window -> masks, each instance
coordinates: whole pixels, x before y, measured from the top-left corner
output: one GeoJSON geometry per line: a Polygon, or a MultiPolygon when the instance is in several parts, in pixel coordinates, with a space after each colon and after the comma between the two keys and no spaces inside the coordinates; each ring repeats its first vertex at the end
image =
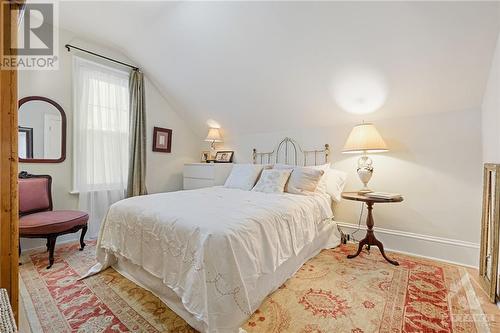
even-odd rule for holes
{"type": "Polygon", "coordinates": [[[129,73],[86,60],[75,56],[73,60],[74,104],[74,149],[73,153],[74,169],[74,189],[80,192],[107,191],[125,191],[127,179],[129,148],[129,73]]]}

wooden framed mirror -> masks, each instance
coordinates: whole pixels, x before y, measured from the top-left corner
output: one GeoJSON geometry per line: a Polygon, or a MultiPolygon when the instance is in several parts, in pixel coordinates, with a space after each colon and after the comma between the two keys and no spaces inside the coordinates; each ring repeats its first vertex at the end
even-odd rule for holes
{"type": "Polygon", "coordinates": [[[26,163],[59,163],[64,161],[66,157],[66,116],[62,107],[56,102],[48,98],[39,96],[28,96],[19,100],[18,107],[18,140],[19,162],[26,163]]]}
{"type": "Polygon", "coordinates": [[[491,302],[495,302],[500,299],[500,293],[498,289],[500,285],[499,258],[500,218],[500,164],[484,164],[483,204],[481,228],[480,263],[479,272],[481,279],[482,285],[488,295],[491,302]]]}

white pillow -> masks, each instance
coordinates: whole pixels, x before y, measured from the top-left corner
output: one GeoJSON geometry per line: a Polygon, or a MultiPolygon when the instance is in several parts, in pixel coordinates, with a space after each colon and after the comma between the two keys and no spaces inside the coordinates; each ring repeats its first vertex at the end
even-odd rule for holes
{"type": "Polygon", "coordinates": [[[327,172],[326,179],[326,186],[327,192],[331,197],[334,201],[339,202],[341,199],[341,194],[346,184],[347,177],[347,173],[339,170],[330,168],[327,172]]]}
{"type": "Polygon", "coordinates": [[[324,173],[324,170],[317,170],[312,168],[306,167],[295,167],[288,165],[278,164],[273,167],[279,169],[287,169],[294,168],[287,183],[285,187],[285,192],[296,194],[308,195],[314,193],[324,173]]]}
{"type": "Polygon", "coordinates": [[[256,191],[268,193],[283,193],[286,184],[289,178],[292,171],[291,169],[264,169],[257,183],[251,191],[256,191]]]}
{"type": "Polygon", "coordinates": [[[314,166],[308,166],[306,167],[311,168],[317,170],[322,170],[324,173],[320,180],[316,189],[316,192],[324,194],[328,194],[327,187],[327,183],[328,173],[330,169],[330,162],[326,164],[314,166]]]}
{"type": "Polygon", "coordinates": [[[257,164],[234,164],[230,174],[225,183],[223,187],[231,188],[235,188],[245,190],[251,190],[254,186],[256,181],[264,167],[263,165],[257,164]]]}
{"type": "MultiPolygon", "coordinates": [[[[303,168],[310,168],[316,170],[321,170],[325,172],[318,183],[317,187],[315,192],[325,194],[329,194],[333,201],[339,202],[341,199],[341,194],[346,184],[347,177],[347,173],[330,167],[330,163],[316,166],[306,166],[303,168]]],[[[292,169],[294,166],[283,164],[277,164],[273,167],[278,168],[288,168],[292,169]]]]}

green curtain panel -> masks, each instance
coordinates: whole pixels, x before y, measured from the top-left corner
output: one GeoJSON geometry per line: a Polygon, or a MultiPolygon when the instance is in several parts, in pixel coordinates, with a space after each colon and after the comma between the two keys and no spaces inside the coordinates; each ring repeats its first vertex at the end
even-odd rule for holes
{"type": "Polygon", "coordinates": [[[132,70],[129,81],[130,99],[130,129],[129,133],[130,137],[129,162],[127,190],[127,197],[147,194],[147,190],[145,181],[146,177],[146,122],[145,99],[144,76],[139,70],[132,70]]]}

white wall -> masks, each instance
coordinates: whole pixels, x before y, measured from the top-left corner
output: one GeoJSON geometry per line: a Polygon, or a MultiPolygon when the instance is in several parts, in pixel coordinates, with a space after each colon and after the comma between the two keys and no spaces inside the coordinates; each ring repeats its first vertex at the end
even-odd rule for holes
{"type": "Polygon", "coordinates": [[[486,163],[500,163],[500,35],[499,35],[495,52],[491,67],[486,90],[484,95],[482,108],[483,154],[483,161],[486,163]]]}
{"type": "MultiPolygon", "coordinates": [[[[59,70],[55,71],[19,71],[18,84],[18,94],[19,98],[32,95],[44,96],[54,100],[62,106],[67,116],[67,152],[65,161],[57,164],[25,163],[19,163],[19,171],[23,170],[36,174],[50,174],[53,179],[53,200],[55,209],[78,209],[78,195],[69,193],[72,189],[72,163],[73,155],[72,126],[73,122],[72,97],[72,56],[75,52],[68,53],[64,47],[65,43],[71,43],[97,51],[124,61],[131,62],[118,52],[106,47],[80,40],[73,33],[60,29],[59,70]]],[[[178,190],[182,188],[182,165],[186,162],[192,162],[199,160],[199,143],[201,139],[196,136],[188,125],[178,115],[148,78],[148,73],[144,73],[146,77],[147,145],[147,185],[149,193],[178,190]],[[152,152],[152,132],[154,126],[169,128],[173,129],[172,148],[172,154],[152,152]]],[[[22,239],[21,244],[23,250],[45,244],[43,240],[22,239]]],[[[60,237],[59,241],[77,238],[75,234],[60,237]]]]}
{"type": "MultiPolygon", "coordinates": [[[[477,249],[480,235],[481,179],[482,175],[481,148],[481,114],[479,110],[472,110],[380,120],[375,124],[391,150],[387,154],[371,154],[375,169],[370,185],[374,190],[403,193],[405,200],[399,204],[379,204],[374,207],[375,225],[396,233],[399,237],[389,237],[387,233],[378,232],[377,236],[383,240],[387,248],[473,265],[477,262],[477,249]],[[431,244],[419,245],[414,242],[419,238],[431,244]],[[460,244],[461,249],[449,248],[452,243],[460,244]]],[[[250,162],[252,148],[269,152],[285,135],[294,138],[307,150],[321,148],[323,144],[329,143],[333,152],[331,160],[336,168],[350,173],[346,190],[357,190],[362,186],[355,171],[358,155],[342,154],[341,150],[353,125],[343,126],[293,130],[277,133],[260,133],[242,136],[232,136],[227,132],[224,147],[235,149],[235,157],[238,162],[250,162]]],[[[347,223],[357,223],[360,209],[360,203],[343,200],[335,209],[335,220],[347,223]]],[[[364,234],[364,230],[356,234],[359,240],[364,234]]]]}

